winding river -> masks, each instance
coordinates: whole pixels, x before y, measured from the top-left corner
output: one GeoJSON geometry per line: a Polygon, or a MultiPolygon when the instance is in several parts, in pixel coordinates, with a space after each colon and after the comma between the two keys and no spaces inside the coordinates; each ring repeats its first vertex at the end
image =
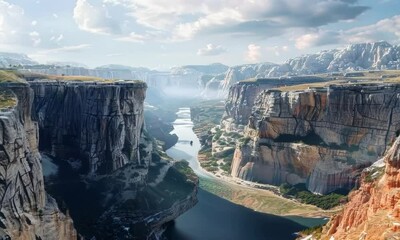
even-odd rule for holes
{"type": "MultiPolygon", "coordinates": [[[[233,203],[206,191],[200,188],[198,194],[198,204],[175,220],[174,224],[169,227],[166,232],[167,238],[171,240],[243,240],[241,239],[251,240],[272,239],[270,240],[291,239],[295,239],[294,233],[311,226],[317,225],[324,222],[320,219],[295,217],[288,218],[257,212],[233,203]]],[[[200,148],[200,141],[192,130],[193,124],[190,118],[190,108],[180,108],[177,113],[178,117],[174,123],[174,129],[173,133],[177,134],[179,140],[173,147],[167,150],[167,154],[171,157],[178,160],[184,159],[188,161],[190,166],[200,178],[200,181],[207,179],[207,181],[221,181],[201,168],[197,159],[197,155],[200,148]],[[193,146],[189,143],[193,140],[193,146]]]]}

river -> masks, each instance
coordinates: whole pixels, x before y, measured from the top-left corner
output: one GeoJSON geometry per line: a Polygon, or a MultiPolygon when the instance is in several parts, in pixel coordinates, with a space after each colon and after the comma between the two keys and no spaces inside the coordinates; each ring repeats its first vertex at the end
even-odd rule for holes
{"type": "MultiPolygon", "coordinates": [[[[295,239],[294,233],[311,226],[315,226],[324,222],[322,219],[294,217],[282,217],[258,212],[233,203],[208,192],[200,188],[198,194],[198,204],[194,207],[176,219],[174,223],[167,229],[166,234],[167,238],[171,240],[243,240],[266,240],[295,239]]],[[[190,108],[180,108],[177,113],[178,117],[174,123],[174,129],[172,133],[177,134],[179,140],[173,147],[167,150],[167,154],[171,157],[178,160],[184,159],[188,161],[190,166],[200,178],[200,181],[207,179],[207,181],[222,181],[201,168],[197,159],[197,154],[200,149],[200,141],[192,130],[193,124],[190,118],[190,108]],[[193,141],[192,146],[189,141],[193,141]]]]}

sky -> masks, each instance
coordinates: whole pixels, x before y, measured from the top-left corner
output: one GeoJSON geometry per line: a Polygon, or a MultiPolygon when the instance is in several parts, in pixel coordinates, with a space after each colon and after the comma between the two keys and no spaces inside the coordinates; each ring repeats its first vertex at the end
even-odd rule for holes
{"type": "Polygon", "coordinates": [[[400,0],[167,0],[20,0],[8,1],[0,0],[0,51],[23,53],[42,63],[57,61],[79,62],[91,67],[109,64],[118,64],[156,69],[167,69],[171,67],[192,64],[207,64],[219,62],[230,66],[249,63],[266,62],[281,63],[290,58],[327,49],[344,47],[348,44],[385,40],[392,44],[400,44],[400,0]]]}

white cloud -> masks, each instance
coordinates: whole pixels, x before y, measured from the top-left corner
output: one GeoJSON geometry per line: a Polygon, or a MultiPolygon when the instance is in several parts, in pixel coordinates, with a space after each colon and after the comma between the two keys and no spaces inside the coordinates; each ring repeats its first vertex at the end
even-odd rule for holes
{"type": "Polygon", "coordinates": [[[58,43],[59,43],[64,39],[64,35],[63,34],[59,34],[58,36],[56,35],[51,37],[50,40],[51,41],[58,43]]]}
{"type": "Polygon", "coordinates": [[[289,49],[289,47],[287,46],[275,46],[271,47],[268,47],[266,48],[267,52],[271,52],[276,56],[280,56],[283,52],[287,52],[289,49]]]}
{"type": "Polygon", "coordinates": [[[74,12],[74,18],[79,27],[83,30],[95,33],[121,34],[128,36],[133,30],[137,34],[142,35],[150,29],[161,31],[171,40],[175,41],[191,39],[200,34],[220,33],[237,34],[246,36],[253,35],[259,35],[266,37],[281,35],[292,28],[299,28],[316,27],[336,22],[353,19],[369,8],[357,4],[358,0],[274,0],[257,1],[251,0],[172,0],[168,1],[150,0],[77,0],[74,12]],[[119,18],[117,22],[112,19],[119,18]]]}
{"type": "Polygon", "coordinates": [[[120,33],[120,28],[119,23],[112,18],[109,14],[107,8],[101,4],[97,6],[90,3],[89,0],[77,0],[73,13],[73,17],[79,28],[86,31],[94,33],[109,34],[116,34],[120,33]]]}
{"type": "Polygon", "coordinates": [[[116,38],[116,40],[130,42],[140,42],[140,43],[145,41],[146,40],[150,39],[149,35],[143,35],[134,33],[136,32],[131,32],[128,36],[116,38]]]}
{"type": "Polygon", "coordinates": [[[223,47],[220,45],[207,44],[206,47],[199,49],[198,48],[197,55],[202,56],[212,56],[219,55],[226,52],[227,50],[223,47]]]}
{"type": "Polygon", "coordinates": [[[76,45],[71,45],[54,48],[39,51],[33,56],[44,56],[48,54],[60,53],[75,52],[79,52],[86,49],[90,48],[92,46],[89,44],[80,44],[76,45]]]}
{"type": "Polygon", "coordinates": [[[24,11],[22,8],[16,5],[8,3],[8,2],[0,0],[0,42],[5,43],[10,43],[17,42],[21,36],[25,24],[24,11]]]}
{"type": "Polygon", "coordinates": [[[36,26],[37,25],[37,21],[35,20],[31,22],[32,27],[33,26],[36,26]]]}
{"type": "Polygon", "coordinates": [[[246,58],[247,61],[252,62],[258,62],[260,60],[261,54],[261,47],[259,45],[253,44],[249,44],[248,47],[245,58],[246,58]]]}
{"type": "Polygon", "coordinates": [[[392,17],[381,20],[373,24],[360,27],[352,28],[345,31],[317,31],[303,35],[297,38],[295,42],[296,48],[300,49],[304,49],[317,46],[321,46],[331,44],[347,44],[358,43],[371,42],[383,40],[389,41],[393,43],[400,43],[400,14],[392,17]]]}
{"type": "Polygon", "coordinates": [[[34,31],[32,32],[30,32],[29,35],[32,41],[34,47],[38,46],[41,42],[40,34],[38,32],[34,31]]]}
{"type": "Polygon", "coordinates": [[[349,30],[344,32],[342,37],[342,41],[346,41],[350,43],[365,42],[369,42],[373,41],[384,40],[396,42],[399,42],[400,36],[400,15],[398,15],[388,18],[378,21],[377,23],[361,27],[353,28],[349,30]]]}

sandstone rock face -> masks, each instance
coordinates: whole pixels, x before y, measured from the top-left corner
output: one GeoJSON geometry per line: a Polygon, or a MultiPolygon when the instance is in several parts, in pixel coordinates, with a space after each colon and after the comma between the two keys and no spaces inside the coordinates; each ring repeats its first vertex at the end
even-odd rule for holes
{"type": "Polygon", "coordinates": [[[135,83],[113,84],[91,84],[46,82],[37,81],[30,84],[35,93],[34,108],[34,118],[39,124],[42,150],[51,152],[54,157],[73,157],[81,159],[90,174],[104,174],[112,172],[130,162],[136,165],[147,166],[148,162],[142,161],[139,152],[139,143],[144,123],[143,112],[143,104],[145,97],[146,85],[135,83]]]}
{"type": "Polygon", "coordinates": [[[372,167],[363,173],[363,180],[360,188],[349,195],[350,200],[346,205],[343,211],[334,217],[325,227],[323,231],[322,239],[362,239],[366,240],[391,239],[398,239],[400,236],[400,197],[400,139],[399,137],[388,151],[384,158],[385,166],[379,167],[372,167]]]}
{"type": "Polygon", "coordinates": [[[264,90],[275,88],[282,86],[289,86],[293,85],[326,81],[327,80],[317,77],[313,77],[308,76],[304,77],[277,78],[257,79],[253,81],[245,82],[240,82],[236,84],[229,88],[229,92],[225,102],[225,113],[223,117],[224,121],[225,119],[239,125],[246,125],[252,112],[252,110],[255,101],[258,95],[264,90]]]}
{"type": "Polygon", "coordinates": [[[324,194],[340,188],[351,189],[354,185],[361,169],[369,165],[385,152],[387,145],[399,134],[400,124],[399,97],[400,89],[398,85],[346,85],[344,86],[332,86],[320,89],[311,89],[303,91],[285,92],[268,90],[261,93],[256,100],[248,124],[245,129],[245,135],[250,141],[246,144],[237,146],[232,165],[232,176],[254,181],[279,185],[286,182],[291,184],[306,183],[308,189],[313,192],[324,194]]]}
{"type": "Polygon", "coordinates": [[[18,100],[18,104],[13,108],[6,111],[0,112],[0,189],[1,206],[0,223],[2,229],[0,231],[0,238],[5,239],[77,239],[77,234],[74,228],[71,218],[62,213],[58,208],[54,199],[47,194],[44,188],[43,176],[41,162],[41,157],[38,150],[38,128],[37,123],[31,120],[31,106],[33,99],[33,93],[27,84],[1,84],[0,88],[5,88],[14,92],[18,100]]]}

